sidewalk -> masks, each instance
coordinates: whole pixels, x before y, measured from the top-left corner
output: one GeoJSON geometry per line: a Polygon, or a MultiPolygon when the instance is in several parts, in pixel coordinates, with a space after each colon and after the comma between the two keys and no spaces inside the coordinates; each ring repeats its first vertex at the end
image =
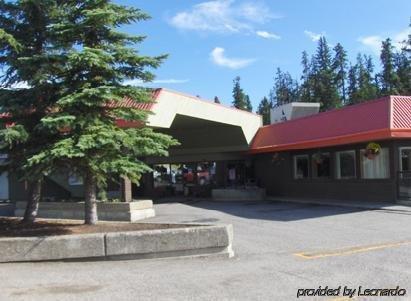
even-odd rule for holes
{"type": "Polygon", "coordinates": [[[308,198],[304,199],[300,198],[274,197],[267,197],[267,200],[272,201],[288,202],[295,203],[312,204],[332,206],[345,207],[355,208],[362,209],[379,210],[394,211],[398,211],[411,212],[411,201],[404,201],[396,203],[390,202],[383,202],[361,201],[352,201],[348,200],[344,201],[343,200],[325,199],[312,199],[308,198]]]}

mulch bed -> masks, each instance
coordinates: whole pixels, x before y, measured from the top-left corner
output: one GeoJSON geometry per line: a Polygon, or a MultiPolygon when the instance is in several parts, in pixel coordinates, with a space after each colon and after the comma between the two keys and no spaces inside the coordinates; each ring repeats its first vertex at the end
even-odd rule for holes
{"type": "Polygon", "coordinates": [[[163,229],[189,227],[194,225],[170,224],[138,223],[100,222],[95,225],[85,225],[81,222],[74,221],[52,220],[39,220],[32,224],[22,224],[20,218],[0,218],[0,237],[22,237],[45,236],[49,236],[75,234],[98,233],[131,231],[163,229]]]}

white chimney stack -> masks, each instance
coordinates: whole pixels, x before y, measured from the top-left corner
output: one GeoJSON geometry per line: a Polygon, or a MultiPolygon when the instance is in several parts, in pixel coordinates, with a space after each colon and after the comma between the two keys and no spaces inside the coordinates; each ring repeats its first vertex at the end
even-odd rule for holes
{"type": "Polygon", "coordinates": [[[297,102],[293,102],[271,108],[270,116],[271,124],[287,121],[316,114],[319,112],[320,107],[320,103],[297,102]]]}

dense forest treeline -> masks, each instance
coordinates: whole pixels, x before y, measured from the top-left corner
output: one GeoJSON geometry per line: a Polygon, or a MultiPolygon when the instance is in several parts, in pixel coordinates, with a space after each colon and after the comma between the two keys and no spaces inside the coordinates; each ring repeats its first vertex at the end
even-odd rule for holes
{"type": "MultiPolygon", "coordinates": [[[[287,72],[277,67],[274,78],[274,84],[268,96],[264,97],[260,102],[256,112],[262,115],[264,124],[269,124],[269,112],[272,107],[291,102],[319,102],[323,111],[363,102],[380,97],[390,95],[411,95],[411,34],[407,40],[403,41],[401,49],[394,47],[392,40],[388,38],[381,43],[380,62],[380,71],[376,72],[374,60],[370,55],[358,54],[355,62],[348,62],[347,53],[343,46],[339,43],[331,47],[324,36],[319,39],[316,52],[311,56],[304,50],[301,58],[302,73],[299,79],[295,79],[287,72]]],[[[243,90],[240,85],[240,76],[234,79],[232,104],[237,108],[252,111],[250,98],[243,90]]]]}

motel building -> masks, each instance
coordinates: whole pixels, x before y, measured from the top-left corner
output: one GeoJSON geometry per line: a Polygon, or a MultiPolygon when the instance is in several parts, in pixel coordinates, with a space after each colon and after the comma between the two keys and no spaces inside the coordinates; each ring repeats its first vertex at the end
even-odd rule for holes
{"type": "MultiPolygon", "coordinates": [[[[154,103],[138,104],[138,108],[151,111],[146,125],[157,131],[171,135],[182,144],[170,149],[168,157],[153,157],[141,158],[152,167],[153,172],[144,175],[139,186],[131,185],[133,199],[147,198],[196,197],[220,200],[259,200],[268,197],[303,198],[325,198],[329,200],[344,200],[392,202],[411,199],[411,96],[388,96],[361,104],[319,113],[319,104],[307,103],[293,103],[274,108],[271,113],[272,125],[262,126],[262,116],[166,89],[158,89],[153,92],[154,103]]],[[[81,177],[62,171],[46,178],[43,189],[43,200],[74,200],[83,198],[83,183],[81,177]]],[[[2,174],[0,178],[0,200],[24,201],[27,194],[26,185],[10,175],[2,174]]],[[[110,198],[120,198],[121,190],[119,183],[109,183],[107,193],[110,198]]],[[[119,125],[126,127],[139,125],[119,120],[119,125]]],[[[124,100],[123,106],[136,106],[131,100],[124,100]]],[[[0,162],[7,159],[0,155],[0,162]]]]}

